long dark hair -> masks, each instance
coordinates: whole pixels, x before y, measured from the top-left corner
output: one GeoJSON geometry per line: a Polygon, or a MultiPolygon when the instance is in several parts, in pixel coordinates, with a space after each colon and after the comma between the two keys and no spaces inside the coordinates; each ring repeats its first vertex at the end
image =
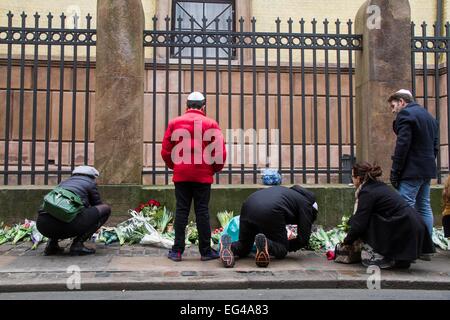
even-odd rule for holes
{"type": "Polygon", "coordinates": [[[374,181],[378,181],[378,177],[382,176],[382,170],[380,166],[375,163],[371,164],[367,162],[358,162],[360,163],[356,163],[353,167],[353,176],[356,177],[361,178],[363,182],[370,180],[374,181]]]}

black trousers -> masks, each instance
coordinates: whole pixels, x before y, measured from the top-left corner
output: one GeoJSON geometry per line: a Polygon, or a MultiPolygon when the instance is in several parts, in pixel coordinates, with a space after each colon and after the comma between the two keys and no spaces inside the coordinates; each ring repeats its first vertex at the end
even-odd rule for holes
{"type": "Polygon", "coordinates": [[[196,221],[199,237],[199,250],[201,255],[205,255],[210,250],[211,232],[209,212],[209,204],[211,189],[211,185],[193,182],[180,182],[175,184],[176,208],[176,213],[174,225],[175,235],[174,245],[172,248],[173,251],[179,251],[183,254],[185,247],[186,227],[188,223],[189,214],[191,206],[192,200],[194,201],[194,208],[196,217],[196,221]]]}
{"type": "Polygon", "coordinates": [[[269,254],[278,259],[282,259],[288,254],[289,243],[287,238],[286,225],[283,221],[276,221],[261,223],[262,222],[257,223],[250,221],[241,216],[239,228],[239,240],[232,243],[231,247],[233,254],[242,258],[249,254],[254,244],[255,237],[258,233],[262,233],[266,236],[268,243],[269,254]]]}
{"type": "Polygon", "coordinates": [[[49,239],[58,240],[73,238],[75,242],[79,241],[83,242],[91,238],[94,233],[107,221],[110,215],[110,211],[102,213],[95,207],[85,208],[85,209],[75,217],[75,219],[68,223],[62,221],[55,218],[47,212],[43,211],[40,211],[36,222],[37,228],[40,233],[49,239]]]}

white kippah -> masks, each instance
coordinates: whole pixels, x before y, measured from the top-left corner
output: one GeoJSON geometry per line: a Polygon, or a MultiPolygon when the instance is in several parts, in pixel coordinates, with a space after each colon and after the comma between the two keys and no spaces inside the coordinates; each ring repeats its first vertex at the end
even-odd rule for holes
{"type": "Polygon", "coordinates": [[[313,202],[315,203],[312,205],[315,210],[318,211],[318,206],[317,202],[313,202]]]}
{"type": "Polygon", "coordinates": [[[395,93],[406,94],[410,96],[413,97],[412,93],[410,93],[412,92],[406,89],[402,89],[400,90],[395,93]]]}
{"type": "Polygon", "coordinates": [[[205,98],[203,94],[199,92],[192,92],[188,97],[188,101],[201,101],[205,100],[205,98]]]}
{"type": "Polygon", "coordinates": [[[80,174],[87,175],[95,177],[99,177],[99,173],[94,167],[88,166],[78,166],[73,170],[72,174],[80,174]]]}

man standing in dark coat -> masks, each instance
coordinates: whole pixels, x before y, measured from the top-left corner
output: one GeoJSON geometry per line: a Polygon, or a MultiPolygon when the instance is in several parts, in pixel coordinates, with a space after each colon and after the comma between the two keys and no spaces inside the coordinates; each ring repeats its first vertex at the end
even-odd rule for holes
{"type": "Polygon", "coordinates": [[[427,226],[428,232],[432,235],[433,223],[433,215],[430,203],[430,183],[431,179],[436,178],[437,172],[435,159],[439,150],[438,139],[438,124],[428,111],[414,101],[411,93],[407,90],[400,90],[389,97],[388,102],[389,102],[393,113],[397,115],[393,127],[397,137],[390,178],[392,184],[400,193],[410,206],[415,207],[427,226]]]}
{"type": "Polygon", "coordinates": [[[258,266],[265,267],[269,264],[270,256],[280,259],[284,258],[288,252],[295,251],[306,246],[309,242],[312,225],[317,217],[318,208],[314,194],[295,184],[292,188],[276,186],[260,190],[249,196],[242,206],[240,217],[239,241],[231,243],[228,235],[224,235],[221,240],[221,259],[225,267],[232,267],[234,263],[234,256],[244,257],[248,255],[255,242],[257,250],[255,260],[258,266]],[[288,241],[286,225],[297,225],[297,238],[288,241]]]}

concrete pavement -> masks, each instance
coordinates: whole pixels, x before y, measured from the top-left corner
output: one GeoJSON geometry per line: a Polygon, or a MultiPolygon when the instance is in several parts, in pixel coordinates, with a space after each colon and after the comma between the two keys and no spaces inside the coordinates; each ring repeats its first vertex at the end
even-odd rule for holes
{"type": "MultiPolygon", "coordinates": [[[[48,257],[43,255],[44,244],[33,252],[30,243],[22,243],[16,246],[6,245],[0,246],[0,292],[63,291],[77,287],[78,279],[82,290],[96,291],[111,290],[172,290],[263,289],[267,288],[276,289],[365,289],[368,285],[374,285],[378,275],[370,273],[361,264],[349,265],[337,264],[331,261],[327,261],[324,255],[309,251],[303,251],[289,254],[285,260],[272,260],[268,268],[258,268],[251,257],[236,261],[236,266],[231,269],[224,269],[218,260],[201,262],[197,247],[187,248],[182,261],[177,263],[166,259],[167,250],[148,246],[125,246],[97,244],[97,254],[93,256],[71,257],[66,251],[65,255],[48,257]]],[[[450,290],[450,252],[438,251],[432,262],[418,261],[408,270],[382,271],[379,278],[381,289],[450,290]]],[[[68,248],[69,242],[61,243],[68,248]]]]}

